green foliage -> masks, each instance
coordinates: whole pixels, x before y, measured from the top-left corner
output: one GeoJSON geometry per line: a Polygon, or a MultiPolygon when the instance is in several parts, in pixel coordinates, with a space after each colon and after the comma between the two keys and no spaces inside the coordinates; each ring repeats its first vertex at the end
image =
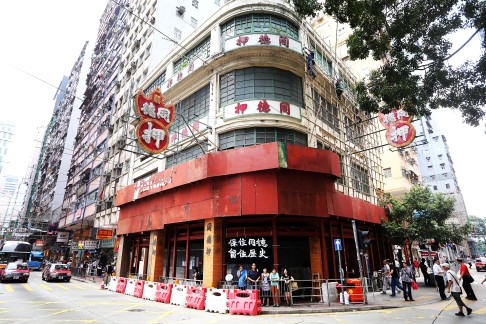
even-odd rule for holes
{"type": "Polygon", "coordinates": [[[472,216],[468,216],[468,221],[470,225],[471,229],[471,232],[470,232],[473,237],[486,242],[486,219],[470,215],[472,216]]]}
{"type": "Polygon", "coordinates": [[[433,239],[438,243],[444,244],[461,242],[470,231],[470,225],[460,226],[446,224],[446,220],[451,216],[454,210],[454,198],[445,196],[441,193],[432,193],[429,187],[413,186],[409,192],[404,195],[402,199],[397,199],[388,195],[384,204],[389,220],[388,222],[383,221],[382,225],[386,234],[394,244],[401,245],[407,238],[413,241],[424,243],[429,239],[433,239]]]}
{"type": "MultiPolygon", "coordinates": [[[[432,1],[412,0],[326,0],[323,4],[315,0],[293,0],[297,12],[304,17],[313,16],[323,10],[343,23],[348,23],[354,31],[347,40],[348,52],[353,60],[366,58],[371,55],[374,59],[386,62],[382,67],[370,74],[368,80],[360,82],[356,88],[360,109],[371,112],[386,111],[402,106],[414,115],[429,115],[433,109],[444,107],[461,110],[464,122],[477,127],[485,115],[486,95],[486,51],[482,52],[480,59],[476,62],[467,61],[455,68],[448,65],[447,61],[457,50],[448,39],[451,34],[461,29],[470,28],[475,32],[485,28],[486,16],[486,0],[438,0],[432,1]]],[[[486,40],[481,45],[486,50],[486,40]]]]}

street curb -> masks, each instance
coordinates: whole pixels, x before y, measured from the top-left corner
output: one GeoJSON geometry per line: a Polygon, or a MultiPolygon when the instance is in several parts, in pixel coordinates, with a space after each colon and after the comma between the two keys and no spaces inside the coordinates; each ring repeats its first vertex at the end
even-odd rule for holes
{"type": "Polygon", "coordinates": [[[403,308],[399,306],[377,305],[371,306],[352,307],[346,308],[324,308],[302,309],[275,310],[263,311],[262,309],[261,315],[269,315],[290,314],[295,314],[318,313],[331,313],[348,312],[367,311],[384,309],[388,309],[403,308]]]}

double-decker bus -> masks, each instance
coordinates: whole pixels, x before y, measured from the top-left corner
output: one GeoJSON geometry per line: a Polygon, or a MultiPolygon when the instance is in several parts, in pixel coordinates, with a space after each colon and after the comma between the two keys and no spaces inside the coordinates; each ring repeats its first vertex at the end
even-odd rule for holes
{"type": "Polygon", "coordinates": [[[44,255],[43,251],[31,251],[30,254],[28,262],[28,265],[29,269],[36,270],[41,270],[41,267],[44,259],[44,255]]]}
{"type": "Polygon", "coordinates": [[[19,241],[6,241],[0,245],[0,268],[5,268],[8,263],[17,261],[28,262],[30,256],[31,250],[31,244],[27,242],[19,241]]]}

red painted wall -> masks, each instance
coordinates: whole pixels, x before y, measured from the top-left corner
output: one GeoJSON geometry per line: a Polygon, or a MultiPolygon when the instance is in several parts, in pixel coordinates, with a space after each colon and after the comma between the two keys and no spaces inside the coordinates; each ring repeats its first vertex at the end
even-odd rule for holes
{"type": "Polygon", "coordinates": [[[326,217],[330,214],[377,223],[384,217],[384,209],[334,191],[334,181],[340,174],[339,157],[332,152],[304,147],[274,143],[255,146],[208,154],[156,174],[147,181],[137,183],[118,191],[116,202],[120,209],[120,214],[117,232],[123,234],[160,229],[169,224],[218,217],[229,217],[251,215],[284,215],[326,217]]]}

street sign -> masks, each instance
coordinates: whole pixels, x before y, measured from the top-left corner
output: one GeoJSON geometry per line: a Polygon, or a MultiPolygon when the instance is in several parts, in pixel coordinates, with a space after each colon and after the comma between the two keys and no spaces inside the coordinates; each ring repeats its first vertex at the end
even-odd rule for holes
{"type": "Polygon", "coordinates": [[[342,250],[342,246],[341,239],[334,239],[334,245],[335,251],[340,251],[342,250]]]}

